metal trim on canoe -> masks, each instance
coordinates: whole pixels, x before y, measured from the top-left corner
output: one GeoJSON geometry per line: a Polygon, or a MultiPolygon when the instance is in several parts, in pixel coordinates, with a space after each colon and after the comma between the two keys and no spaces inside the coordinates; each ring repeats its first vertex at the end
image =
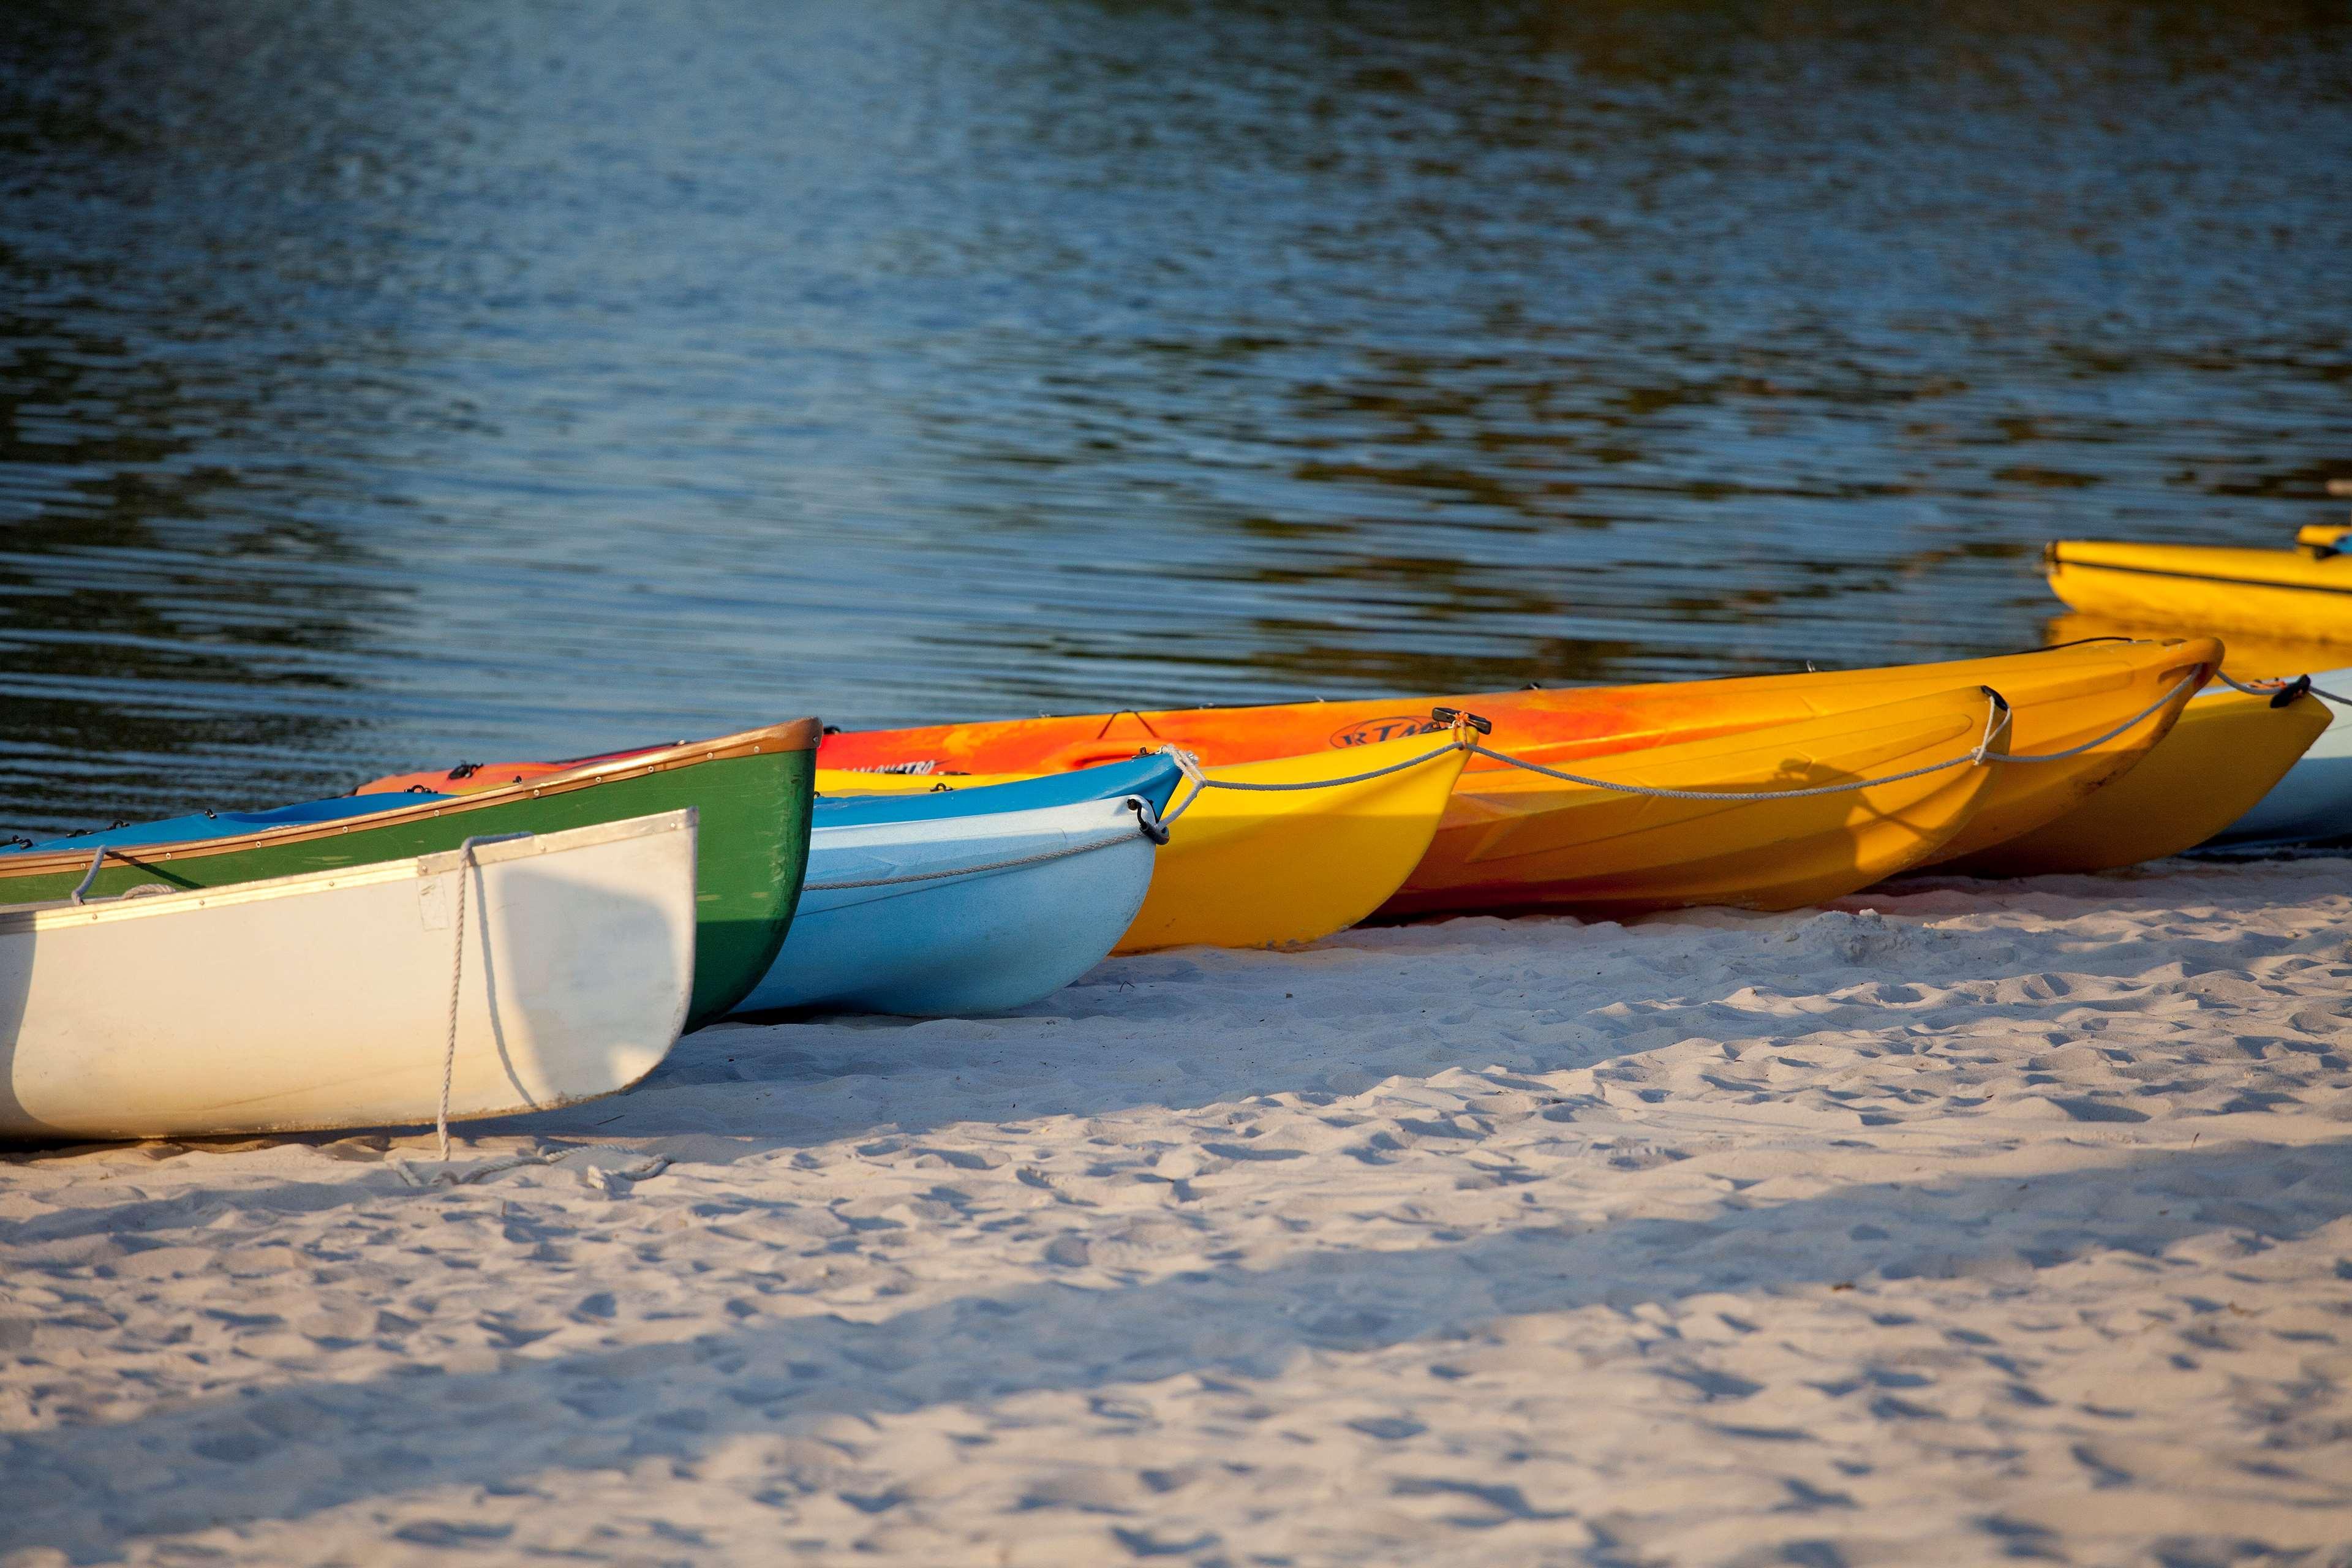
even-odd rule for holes
{"type": "MultiPolygon", "coordinates": [[[[822,733],[819,721],[811,717],[700,742],[684,743],[409,807],[388,805],[386,810],[316,824],[294,824],[216,838],[111,848],[108,858],[131,868],[314,840],[464,813],[710,762],[772,752],[814,752],[822,733]]],[[[0,856],[0,897],[10,879],[76,869],[87,865],[96,847],[0,856]]]]}

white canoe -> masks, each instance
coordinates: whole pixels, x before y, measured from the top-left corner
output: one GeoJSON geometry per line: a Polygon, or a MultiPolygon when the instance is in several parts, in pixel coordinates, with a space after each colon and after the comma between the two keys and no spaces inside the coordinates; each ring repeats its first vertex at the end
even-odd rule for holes
{"type": "MultiPolygon", "coordinates": [[[[0,910],[0,1137],[102,1139],[267,1132],[433,1122],[441,1096],[461,891],[460,851],[196,891],[0,910]]],[[[463,877],[465,951],[448,1109],[452,1121],[542,1110],[612,1093],[632,1085],[665,1058],[687,1016],[694,960],[696,816],[684,811],[476,845],[463,877]]]]}
{"type": "MultiPolygon", "coordinates": [[[[2273,789],[2251,810],[2209,842],[2227,846],[2284,845],[2352,836],[2352,711],[2331,702],[2331,723],[2273,789]]],[[[2352,696],[2352,668],[2312,674],[2312,684],[2324,691],[2352,696]]]]}

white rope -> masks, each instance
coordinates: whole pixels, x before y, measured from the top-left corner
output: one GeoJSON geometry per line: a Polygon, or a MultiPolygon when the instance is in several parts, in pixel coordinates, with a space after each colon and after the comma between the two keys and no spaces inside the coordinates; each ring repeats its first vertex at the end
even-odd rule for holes
{"type": "MultiPolygon", "coordinates": [[[[446,1168],[451,1161],[448,1119],[456,1051],[465,942],[465,913],[468,897],[467,871],[479,868],[473,857],[478,845],[529,837],[527,833],[468,837],[457,848],[454,955],[446,1037],[436,1125],[439,1156],[446,1168]]],[[[467,1184],[516,1168],[555,1163],[573,1153],[602,1151],[634,1156],[639,1152],[614,1145],[582,1145],[556,1152],[518,1155],[477,1164],[463,1171],[446,1168],[419,1179],[405,1160],[394,1165],[402,1179],[415,1186],[467,1184]]],[[[656,1173],[669,1163],[668,1156],[654,1155],[613,1174],[634,1180],[656,1173]]],[[[595,1168],[598,1186],[609,1188],[601,1168],[595,1168]]]]}
{"type": "Polygon", "coordinates": [[[465,916],[467,900],[467,870],[473,866],[474,839],[469,837],[460,844],[457,853],[453,970],[447,1013],[446,1037],[436,1124],[440,1158],[446,1163],[450,1157],[448,1117],[456,1051],[464,952],[465,916]]]}
{"type": "Polygon", "coordinates": [[[1127,843],[1139,835],[1123,834],[1115,837],[1025,856],[965,867],[907,873],[887,877],[803,884],[803,892],[825,892],[900,885],[971,876],[1051,861],[1127,843]]]}
{"type": "Polygon", "coordinates": [[[1160,751],[1174,760],[1184,777],[1193,785],[1192,791],[1160,819],[1163,826],[1173,824],[1207,788],[1253,792],[1287,792],[1337,787],[1365,782],[1425,764],[1457,750],[1475,752],[1484,750],[1464,738],[1466,733],[1458,723],[1455,728],[1456,738],[1447,744],[1416,757],[1352,775],[1287,783],[1255,782],[1211,778],[1203,770],[1196,754],[1168,744],[1160,751]]]}
{"type": "Polygon", "coordinates": [[[467,900],[467,870],[478,868],[473,856],[478,847],[530,837],[528,832],[471,836],[463,840],[457,849],[454,953],[445,1053],[436,1122],[441,1158],[449,1159],[448,1114],[457,1037],[457,1026],[465,941],[465,915],[467,900]]]}
{"type": "Polygon", "coordinates": [[[100,847],[96,851],[86,873],[69,896],[71,903],[78,906],[85,903],[85,896],[95,881],[109,852],[108,847],[100,847]]]}
{"type": "Polygon", "coordinates": [[[1458,748],[1509,766],[1575,784],[1622,794],[1667,799],[1738,804],[1801,799],[1873,789],[1962,766],[1993,763],[2039,763],[2068,760],[2108,743],[2162,710],[2200,679],[2193,669],[2139,712],[2101,735],[2065,750],[2040,754],[1993,753],[1995,738],[2009,727],[2011,710],[1997,695],[1990,696],[1986,727],[1977,745],[1966,753],[1937,763],[1874,778],[1793,789],[1761,791],[1680,790],[1604,780],[1552,768],[1490,748],[1469,738],[1466,721],[1456,721],[1454,740],[1449,744],[1412,759],[1348,777],[1283,784],[1243,782],[1209,777],[1194,754],[1171,745],[1162,747],[1193,788],[1161,821],[1172,824],[1206,789],[1288,791],[1333,787],[1372,779],[1426,763],[1458,748]]]}
{"type": "Polygon", "coordinates": [[[2009,710],[2005,703],[1995,697],[1990,700],[1987,724],[1978,744],[1969,752],[1937,763],[1873,779],[1785,790],[1741,792],[1670,789],[1596,779],[1557,770],[1479,745],[1472,748],[1474,753],[1561,781],[1616,793],[1661,798],[1706,802],[1749,803],[1816,797],[1877,787],[1964,766],[1984,763],[1996,736],[2007,727],[2009,710]]]}
{"type": "Polygon", "coordinates": [[[1152,837],[1152,828],[1163,827],[1166,820],[1153,816],[1149,802],[1130,796],[1127,805],[1138,814],[1138,826],[1133,833],[1124,832],[1092,841],[977,865],[921,871],[870,879],[804,883],[803,893],[868,889],[972,876],[1056,860],[1125,844],[1137,837],[1152,837]]]}
{"type": "MultiPolygon", "coordinates": [[[[456,1055],[465,942],[465,913],[468,900],[467,870],[479,871],[473,854],[478,845],[529,837],[526,833],[472,837],[464,840],[457,848],[454,955],[446,1044],[436,1123],[439,1156],[446,1167],[451,1159],[448,1117],[456,1055]]],[[[600,1151],[633,1155],[639,1152],[613,1145],[583,1145],[550,1153],[532,1153],[482,1163],[461,1172],[446,1168],[420,1180],[404,1160],[394,1166],[404,1180],[415,1185],[470,1184],[503,1172],[526,1166],[552,1164],[575,1152],[600,1151]]],[[[614,1174],[634,1179],[656,1173],[669,1163],[667,1156],[655,1155],[614,1174]]],[[[600,1168],[599,1185],[604,1185],[600,1168]]]]}
{"type": "MultiPolygon", "coordinates": [[[[89,901],[86,895],[94,883],[111,847],[102,846],[95,853],[91,863],[81,880],[69,895],[70,902],[78,906],[86,905],[89,901]]],[[[119,900],[172,893],[184,890],[163,883],[151,882],[134,885],[113,898],[119,900]]],[[[126,864],[138,865],[126,858],[126,864]]]]}
{"type": "Polygon", "coordinates": [[[2305,683],[2303,689],[2327,701],[2345,706],[2352,706],[2352,700],[2326,690],[2309,683],[2307,676],[2258,679],[2252,682],[2241,682],[2218,670],[2214,678],[2229,688],[2247,695],[2273,697],[2292,687],[2299,680],[2305,683]]]}
{"type": "Polygon", "coordinates": [[[2035,763],[2068,760],[2115,740],[2161,710],[2198,679],[2192,670],[2146,709],[2105,733],[2066,750],[2041,754],[1993,754],[1989,751],[1998,731],[2007,727],[2009,708],[2000,698],[1993,698],[1985,732],[1972,752],[1943,762],[1872,779],[1789,790],[1744,792],[1675,790],[1612,782],[1553,769],[1481,746],[1472,748],[1476,754],[1561,781],[1617,793],[1681,800],[1747,803],[1808,798],[1879,787],[1960,766],[1991,763],[2035,763]]]}
{"type": "Polygon", "coordinates": [[[2060,752],[2028,755],[2011,755],[2000,759],[2007,762],[2032,763],[2067,760],[2093,750],[2126,733],[2168,705],[2178,696],[2200,682],[2197,672],[2192,670],[2147,707],[2128,720],[2094,739],[2060,752]]]}
{"type": "MultiPolygon", "coordinates": [[[[415,1187],[469,1184],[515,1169],[555,1165],[577,1153],[605,1152],[636,1156],[642,1152],[614,1144],[590,1144],[515,1155],[479,1163],[461,1170],[444,1169],[421,1177],[409,1161],[395,1162],[394,1168],[404,1182],[415,1187]]],[[[608,1188],[610,1177],[638,1181],[660,1173],[671,1163],[669,1155],[656,1154],[644,1157],[630,1166],[608,1172],[600,1167],[588,1167],[598,1185],[608,1188]]]]}

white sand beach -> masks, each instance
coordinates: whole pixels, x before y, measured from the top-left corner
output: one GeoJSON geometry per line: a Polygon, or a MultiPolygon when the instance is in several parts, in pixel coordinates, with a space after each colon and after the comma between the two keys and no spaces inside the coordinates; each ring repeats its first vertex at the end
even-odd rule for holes
{"type": "Polygon", "coordinates": [[[0,1563],[870,1562],[891,1563],[2352,1563],[2352,863],[2319,858],[2006,884],[1927,881],[1789,917],[1698,912],[1623,926],[1479,919],[1352,933],[1291,955],[1201,952],[1116,962],[1019,1017],[720,1028],[690,1037],[639,1091],[562,1115],[465,1128],[460,1163],[590,1142],[617,1146],[448,1188],[404,1178],[435,1168],[429,1135],[41,1152],[0,1164],[0,1563]]]}

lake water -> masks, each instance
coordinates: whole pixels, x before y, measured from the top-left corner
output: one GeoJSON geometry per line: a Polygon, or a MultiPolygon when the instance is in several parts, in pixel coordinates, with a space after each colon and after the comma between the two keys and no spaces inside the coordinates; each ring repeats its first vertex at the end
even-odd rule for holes
{"type": "Polygon", "coordinates": [[[2343,510],[2315,498],[2352,464],[2352,40],[2343,5],[1188,5],[1038,0],[383,5],[15,0],[0,22],[0,832],[328,795],[392,767],[711,733],[808,712],[854,725],[1061,710],[1828,668],[2029,647],[2053,609],[2034,566],[2045,539],[2082,533],[2268,542],[2343,510]]]}

